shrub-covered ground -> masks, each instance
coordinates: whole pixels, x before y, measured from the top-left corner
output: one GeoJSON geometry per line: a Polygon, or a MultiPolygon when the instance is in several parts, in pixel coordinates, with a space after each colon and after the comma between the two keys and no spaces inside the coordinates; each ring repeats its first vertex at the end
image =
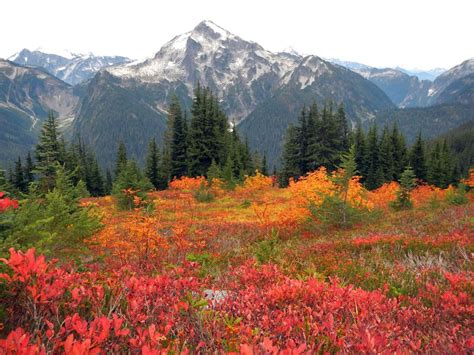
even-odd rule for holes
{"type": "Polygon", "coordinates": [[[79,354],[117,352],[147,353],[214,352],[290,354],[323,352],[368,353],[470,353],[474,351],[473,214],[472,192],[467,193],[468,202],[463,204],[458,191],[419,186],[410,193],[415,208],[396,212],[388,206],[395,198],[398,187],[394,182],[372,192],[364,190],[355,178],[351,182],[345,205],[340,205],[328,196],[337,197],[341,192],[323,170],[311,174],[285,189],[275,188],[273,180],[259,175],[247,179],[244,185],[229,191],[218,180],[209,185],[202,179],[184,179],[172,182],[170,189],[150,194],[145,202],[135,199],[136,209],[121,212],[112,197],[83,199],[81,203],[102,219],[103,228],[85,241],[87,249],[73,258],[47,259],[31,250],[21,252],[11,249],[9,257],[3,260],[0,288],[1,353],[50,353],[65,352],[79,354]],[[342,208],[347,223],[341,224],[342,208]]]}

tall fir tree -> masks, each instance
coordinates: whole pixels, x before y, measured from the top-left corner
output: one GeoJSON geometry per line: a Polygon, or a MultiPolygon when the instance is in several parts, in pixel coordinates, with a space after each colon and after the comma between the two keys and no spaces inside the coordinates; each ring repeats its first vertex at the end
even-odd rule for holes
{"type": "Polygon", "coordinates": [[[145,175],[154,187],[156,189],[160,188],[162,183],[162,175],[160,171],[160,163],[159,150],[157,146],[156,142],[153,137],[149,142],[147,155],[146,160],[145,175]]]}
{"type": "Polygon", "coordinates": [[[407,150],[405,141],[404,136],[400,133],[396,124],[394,123],[390,136],[391,140],[393,156],[394,180],[397,181],[401,178],[401,175],[405,169],[408,163],[407,158],[407,150]]]}
{"type": "Polygon", "coordinates": [[[384,128],[380,142],[380,164],[382,168],[383,173],[385,182],[390,182],[394,180],[395,173],[393,153],[393,148],[392,141],[387,128],[384,128]]]}
{"type": "Polygon", "coordinates": [[[170,145],[171,145],[170,150],[170,172],[171,178],[184,176],[187,172],[187,124],[186,120],[183,116],[179,102],[176,96],[174,96],[171,103],[169,110],[172,122],[172,135],[170,145]]]}
{"type": "Polygon", "coordinates": [[[49,191],[54,187],[55,179],[55,173],[57,165],[63,163],[62,159],[64,156],[62,143],[60,142],[56,120],[54,114],[50,113],[48,118],[43,125],[35,151],[36,162],[35,173],[38,174],[43,191],[49,191]]]}
{"type": "Polygon", "coordinates": [[[27,184],[29,186],[30,183],[34,182],[34,172],[33,172],[35,167],[33,161],[32,157],[30,152],[29,151],[26,158],[26,162],[24,168],[24,177],[27,184]]]}
{"type": "Polygon", "coordinates": [[[128,159],[127,158],[127,153],[125,145],[123,142],[120,142],[118,147],[117,154],[115,169],[114,173],[116,178],[118,177],[127,164],[128,159]]]}
{"type": "Polygon", "coordinates": [[[427,178],[427,169],[425,153],[424,143],[420,132],[415,143],[412,147],[410,153],[410,164],[412,168],[416,178],[425,182],[427,178]]]}
{"type": "Polygon", "coordinates": [[[365,135],[362,129],[361,125],[358,125],[354,136],[354,140],[355,160],[357,168],[358,173],[362,176],[362,181],[363,183],[366,179],[368,171],[368,166],[367,162],[368,158],[367,145],[365,135]]]}
{"type": "Polygon", "coordinates": [[[14,185],[17,190],[23,193],[27,192],[28,185],[24,175],[24,169],[22,163],[21,157],[18,157],[18,158],[15,164],[13,180],[14,185]]]}
{"type": "Polygon", "coordinates": [[[370,190],[375,189],[379,187],[383,184],[384,180],[384,175],[382,167],[380,163],[380,150],[379,143],[377,135],[377,126],[372,126],[369,130],[367,140],[367,173],[365,181],[365,186],[370,190]]]}
{"type": "Polygon", "coordinates": [[[283,153],[283,164],[282,169],[279,176],[279,182],[281,187],[287,187],[289,182],[290,178],[297,179],[301,174],[299,160],[299,155],[300,151],[298,141],[298,129],[294,126],[290,125],[290,126],[287,130],[286,138],[283,153]]]}
{"type": "Polygon", "coordinates": [[[264,153],[261,166],[260,171],[262,175],[268,176],[269,172],[268,171],[267,162],[266,153],[264,153]]]}

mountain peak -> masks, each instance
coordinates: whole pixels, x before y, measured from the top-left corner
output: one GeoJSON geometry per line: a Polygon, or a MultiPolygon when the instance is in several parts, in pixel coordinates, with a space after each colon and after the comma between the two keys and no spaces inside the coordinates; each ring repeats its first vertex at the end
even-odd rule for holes
{"type": "Polygon", "coordinates": [[[207,35],[212,35],[220,37],[226,38],[231,35],[232,35],[230,32],[223,28],[217,25],[213,22],[209,20],[206,20],[202,21],[194,28],[192,32],[199,33],[207,35]]]}

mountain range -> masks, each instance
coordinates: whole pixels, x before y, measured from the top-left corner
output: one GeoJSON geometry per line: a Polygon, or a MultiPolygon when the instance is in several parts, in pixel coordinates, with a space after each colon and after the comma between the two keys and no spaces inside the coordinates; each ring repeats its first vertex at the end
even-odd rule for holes
{"type": "Polygon", "coordinates": [[[128,58],[120,56],[95,56],[91,53],[87,54],[77,54],[64,51],[60,55],[42,52],[41,48],[33,51],[24,49],[8,58],[11,61],[24,66],[38,67],[42,68],[51,74],[71,85],[79,84],[90,79],[101,69],[106,67],[133,62],[128,58]]]}
{"type": "Polygon", "coordinates": [[[424,80],[395,68],[373,68],[362,64],[324,59],[314,55],[303,56],[293,52],[272,53],[254,42],[245,40],[208,21],[203,21],[192,30],[171,39],[151,58],[138,62],[122,57],[96,57],[92,55],[76,55],[62,56],[26,50],[0,62],[0,122],[4,128],[0,134],[0,144],[5,148],[0,155],[0,162],[11,160],[31,149],[40,123],[51,109],[57,115],[62,128],[68,137],[80,135],[84,141],[94,148],[102,166],[112,166],[119,140],[124,142],[131,156],[142,162],[148,141],[152,136],[161,141],[166,127],[167,106],[172,95],[177,95],[184,109],[189,109],[192,100],[193,90],[198,83],[211,88],[218,97],[223,108],[253,149],[266,153],[270,164],[277,164],[286,130],[289,124],[295,121],[302,107],[315,101],[321,104],[328,99],[344,104],[349,119],[353,126],[358,122],[366,125],[370,122],[389,123],[391,116],[404,117],[403,130],[419,130],[411,116],[427,122],[425,135],[431,137],[472,119],[474,59],[470,59],[438,76],[434,81],[424,80]]]}

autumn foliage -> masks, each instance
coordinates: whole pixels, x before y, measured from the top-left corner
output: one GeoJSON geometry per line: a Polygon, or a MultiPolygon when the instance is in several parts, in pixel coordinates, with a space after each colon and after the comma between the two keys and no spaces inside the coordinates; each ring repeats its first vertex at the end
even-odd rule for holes
{"type": "Polygon", "coordinates": [[[388,204],[396,198],[397,183],[386,184],[374,191],[366,191],[355,176],[350,182],[347,197],[349,206],[376,214],[373,218],[348,229],[323,231],[309,206],[320,206],[326,197],[342,194],[336,178],[340,171],[330,174],[320,169],[290,183],[287,189],[278,189],[273,179],[257,173],[232,190],[226,189],[220,180],[208,181],[202,177],[174,179],[167,190],[148,194],[146,205],[135,203],[130,211],[119,210],[112,197],[83,199],[82,206],[94,206],[102,220],[104,227],[86,242],[88,250],[78,262],[67,260],[49,260],[32,249],[22,251],[10,249],[8,257],[0,260],[0,353],[66,353],[81,354],[104,353],[216,353],[267,354],[361,353],[468,353],[474,351],[473,252],[472,227],[469,223],[473,210],[473,204],[451,206],[443,201],[453,186],[444,191],[422,184],[410,192],[415,208],[395,213],[388,204]],[[212,201],[199,201],[194,195],[202,188],[216,196],[212,201]]]}
{"type": "Polygon", "coordinates": [[[19,205],[17,200],[11,199],[5,196],[5,193],[0,191],[0,213],[5,211],[8,209],[17,209],[19,205]]]}

